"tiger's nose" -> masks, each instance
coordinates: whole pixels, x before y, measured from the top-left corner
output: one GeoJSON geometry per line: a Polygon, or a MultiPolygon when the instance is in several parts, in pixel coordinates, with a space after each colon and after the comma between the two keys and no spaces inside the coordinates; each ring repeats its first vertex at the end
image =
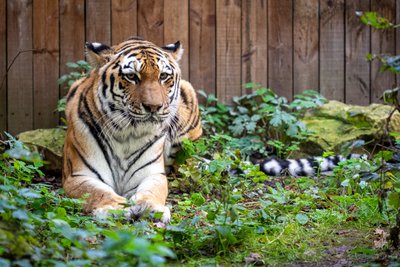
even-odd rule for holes
{"type": "Polygon", "coordinates": [[[149,113],[154,113],[159,112],[163,105],[161,104],[163,103],[156,104],[142,103],[142,105],[145,111],[149,113]]]}

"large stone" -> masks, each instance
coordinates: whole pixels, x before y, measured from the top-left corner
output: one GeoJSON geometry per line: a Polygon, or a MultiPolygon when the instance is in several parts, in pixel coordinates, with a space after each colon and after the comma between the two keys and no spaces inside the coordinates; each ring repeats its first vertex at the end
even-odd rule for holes
{"type": "MultiPolygon", "coordinates": [[[[340,152],[340,148],[347,142],[361,139],[367,142],[380,140],[385,132],[385,127],[387,119],[393,107],[381,104],[372,104],[368,106],[363,106],[349,105],[336,101],[329,101],[328,103],[317,109],[307,113],[303,120],[308,129],[314,132],[306,144],[302,146],[303,152],[309,154],[320,154],[325,151],[331,151],[340,152]]],[[[389,131],[396,132],[400,132],[400,115],[397,111],[393,114],[389,128],[389,131]]]]}
{"type": "Polygon", "coordinates": [[[62,128],[54,128],[52,129],[41,129],[24,132],[18,135],[18,139],[27,145],[32,149],[39,152],[47,163],[44,167],[45,170],[60,173],[62,166],[63,147],[66,131],[66,130],[62,128]]]}

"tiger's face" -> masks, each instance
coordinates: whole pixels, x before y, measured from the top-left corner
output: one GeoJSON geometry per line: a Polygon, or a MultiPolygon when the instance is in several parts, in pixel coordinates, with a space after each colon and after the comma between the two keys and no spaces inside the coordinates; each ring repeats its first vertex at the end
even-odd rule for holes
{"type": "Polygon", "coordinates": [[[177,61],[181,55],[181,50],[179,42],[162,48],[160,48],[150,42],[136,39],[132,39],[124,42],[111,48],[98,43],[87,44],[87,56],[92,65],[98,69],[98,73],[101,78],[101,83],[99,87],[98,86],[100,103],[102,110],[111,117],[115,117],[114,123],[127,124],[128,120],[132,124],[161,124],[171,118],[177,109],[179,94],[180,71],[177,61]]]}

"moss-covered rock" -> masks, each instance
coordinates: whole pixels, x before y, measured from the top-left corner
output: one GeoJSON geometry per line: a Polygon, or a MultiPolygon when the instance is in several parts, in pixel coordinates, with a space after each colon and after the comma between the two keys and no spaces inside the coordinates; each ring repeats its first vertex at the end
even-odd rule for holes
{"type": "Polygon", "coordinates": [[[46,162],[45,169],[50,171],[59,172],[61,171],[62,165],[63,147],[66,131],[65,129],[61,128],[55,128],[51,129],[41,129],[24,132],[18,135],[18,138],[32,149],[38,151],[43,157],[46,162]]]}
{"type": "MultiPolygon", "coordinates": [[[[362,139],[366,142],[376,140],[380,140],[383,134],[387,119],[393,108],[391,106],[379,104],[372,104],[368,106],[363,106],[349,105],[336,101],[331,101],[317,109],[307,113],[303,121],[307,127],[313,134],[305,145],[302,146],[304,152],[311,154],[319,154],[325,151],[334,151],[338,152],[343,144],[347,142],[362,139]]],[[[395,112],[391,120],[389,130],[395,132],[400,132],[400,114],[395,112]]]]}

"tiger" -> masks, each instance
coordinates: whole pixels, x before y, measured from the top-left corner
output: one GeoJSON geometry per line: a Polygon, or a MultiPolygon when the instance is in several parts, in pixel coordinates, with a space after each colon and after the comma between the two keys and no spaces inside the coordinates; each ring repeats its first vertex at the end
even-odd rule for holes
{"type": "Polygon", "coordinates": [[[95,215],[109,215],[112,210],[123,210],[125,215],[130,218],[141,216],[145,211],[162,214],[160,220],[166,224],[171,220],[171,211],[166,205],[168,190],[166,169],[172,164],[175,153],[184,139],[195,140],[201,138],[202,130],[198,102],[195,89],[189,82],[181,79],[181,71],[178,63],[182,56],[184,50],[179,42],[160,47],[149,41],[134,37],[111,47],[101,43],[86,43],[85,48],[86,58],[92,69],[88,75],[74,82],[68,91],[65,112],[67,124],[67,130],[63,154],[63,165],[62,182],[65,193],[70,197],[85,199],[84,210],[95,215]]]}

